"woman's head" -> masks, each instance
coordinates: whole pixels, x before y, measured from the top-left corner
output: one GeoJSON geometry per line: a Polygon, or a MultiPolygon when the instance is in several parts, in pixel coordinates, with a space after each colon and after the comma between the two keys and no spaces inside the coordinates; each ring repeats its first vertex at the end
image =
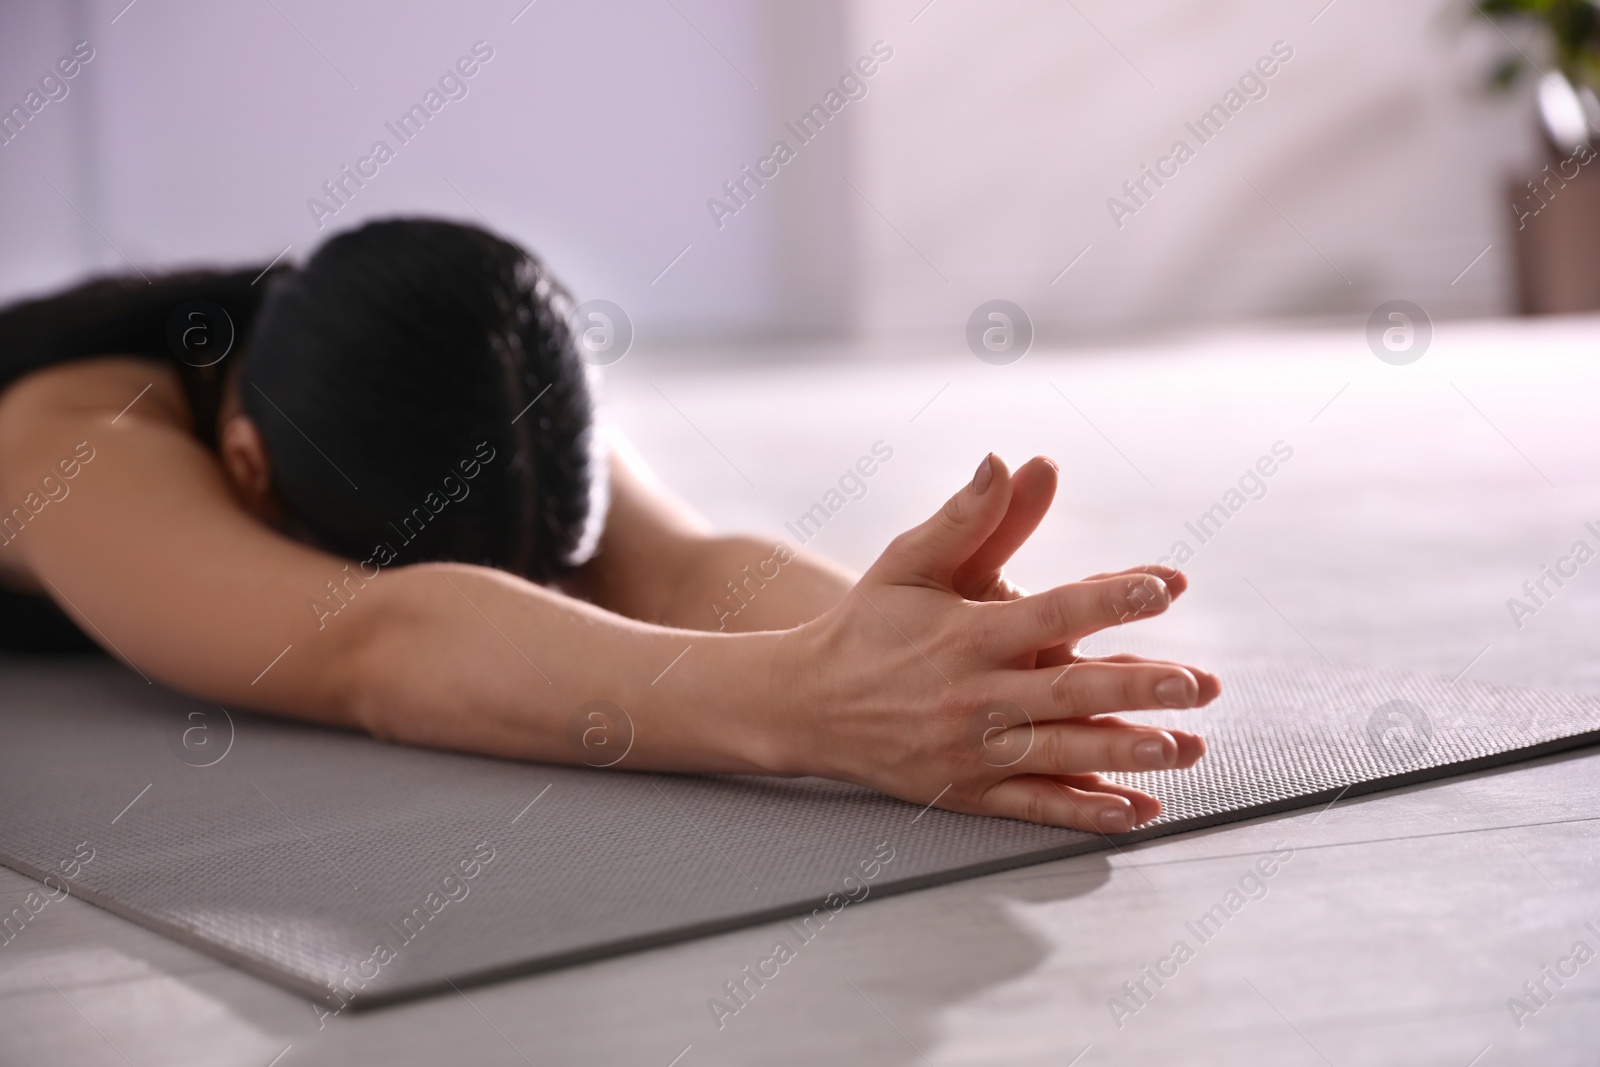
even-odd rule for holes
{"type": "Polygon", "coordinates": [[[228,451],[242,441],[264,454],[264,477],[289,529],[332,551],[363,561],[388,544],[402,563],[448,559],[496,566],[541,582],[556,576],[591,553],[604,511],[604,460],[599,450],[586,374],[571,333],[572,300],[537,260],[517,246],[475,228],[440,221],[403,219],[374,222],[326,241],[303,268],[277,275],[244,343],[244,363],[235,374],[237,405],[249,422],[223,428],[223,454],[235,482],[248,481],[252,468],[228,451]]]}

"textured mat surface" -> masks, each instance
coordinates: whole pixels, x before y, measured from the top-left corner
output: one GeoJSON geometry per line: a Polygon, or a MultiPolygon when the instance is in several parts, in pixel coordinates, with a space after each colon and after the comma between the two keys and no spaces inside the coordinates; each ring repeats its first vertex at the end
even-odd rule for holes
{"type": "MultiPolygon", "coordinates": [[[[549,968],[767,919],[806,915],[814,928],[851,901],[1112,846],[1101,836],[926,810],[853,787],[815,780],[705,779],[529,765],[420,750],[219,709],[154,688],[112,665],[0,668],[0,861],[45,882],[337,1008],[358,1008],[510,974],[549,968]]],[[[1317,664],[1230,670],[1225,698],[1204,711],[1154,715],[1205,733],[1212,752],[1196,769],[1134,776],[1167,805],[1159,822],[1117,843],[1284,810],[1600,741],[1600,699],[1317,664]]]]}

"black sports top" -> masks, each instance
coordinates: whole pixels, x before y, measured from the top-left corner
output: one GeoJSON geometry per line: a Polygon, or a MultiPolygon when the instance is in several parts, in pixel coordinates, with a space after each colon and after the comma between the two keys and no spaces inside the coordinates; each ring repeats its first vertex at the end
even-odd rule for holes
{"type": "MultiPolygon", "coordinates": [[[[152,282],[140,276],[96,279],[59,294],[18,303],[0,311],[0,393],[29,372],[79,359],[104,355],[134,355],[168,360],[178,371],[189,403],[196,436],[209,448],[216,449],[217,419],[229,357],[203,367],[181,357],[169,344],[169,327],[177,311],[198,300],[222,308],[232,322],[234,338],[246,338],[273,276],[287,267],[266,272],[257,267],[232,271],[197,271],[167,274],[152,282]]],[[[88,651],[98,647],[48,597],[18,592],[0,583],[0,650],[35,652],[88,651]]],[[[241,345],[236,339],[228,356],[236,360],[241,345]]],[[[0,511],[8,512],[15,501],[0,501],[0,511]]]]}

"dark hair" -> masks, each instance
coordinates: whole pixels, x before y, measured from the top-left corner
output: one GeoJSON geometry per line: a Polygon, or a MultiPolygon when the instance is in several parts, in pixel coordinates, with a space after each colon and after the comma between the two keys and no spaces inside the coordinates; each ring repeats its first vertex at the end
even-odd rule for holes
{"type": "Polygon", "coordinates": [[[572,330],[573,301],[539,262],[520,247],[472,227],[426,219],[373,222],[328,240],[303,268],[276,278],[251,332],[240,387],[240,401],[264,436],[276,491],[288,514],[325,548],[360,560],[382,543],[392,546],[404,562],[445,559],[488,564],[543,582],[566,570],[580,548],[591,506],[591,482],[604,474],[592,468],[593,405],[572,330]]]}
{"type": "MultiPolygon", "coordinates": [[[[573,301],[537,259],[519,246],[473,227],[432,220],[399,219],[374,222],[329,239],[302,268],[276,268],[258,282],[261,269],[105,279],[0,312],[0,390],[28,370],[94,354],[167,355],[167,321],[177,307],[197,298],[223,306],[242,336],[239,399],[263,436],[278,498],[294,531],[333,553],[381,564],[447,560],[493,565],[542,583],[562,574],[592,549],[596,525],[603,518],[605,473],[595,437],[593,401],[572,330],[573,301]]],[[[196,407],[197,383],[215,385],[221,374],[178,366],[196,407]]],[[[195,414],[208,431],[215,406],[195,414]]]]}
{"type": "MultiPolygon", "coordinates": [[[[0,391],[31,371],[76,359],[104,355],[130,355],[172,360],[168,331],[176,310],[197,301],[223,307],[240,333],[254,318],[267,289],[264,279],[283,268],[267,272],[259,265],[250,269],[172,271],[151,277],[139,274],[95,278],[59,293],[14,304],[0,310],[0,391]]],[[[190,402],[197,436],[208,445],[215,445],[214,422],[221,393],[221,367],[198,369],[186,363],[178,367],[190,402]]]]}

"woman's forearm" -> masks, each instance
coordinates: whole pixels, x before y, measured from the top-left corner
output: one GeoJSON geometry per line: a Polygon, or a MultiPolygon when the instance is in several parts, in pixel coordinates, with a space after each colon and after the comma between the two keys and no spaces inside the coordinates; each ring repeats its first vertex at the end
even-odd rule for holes
{"type": "Polygon", "coordinates": [[[351,687],[354,720],[377,736],[403,742],[530,760],[662,770],[759,773],[780,769],[785,759],[772,746],[782,727],[785,703],[772,685],[772,661],[783,632],[741,634],[692,632],[631,620],[496,571],[467,565],[435,564],[403,568],[374,582],[363,612],[351,687]]]}
{"type": "Polygon", "coordinates": [[[683,572],[664,620],[668,625],[727,633],[786,629],[813,620],[843,599],[858,577],[830,561],[782,543],[749,536],[709,538],[683,572]]]}

